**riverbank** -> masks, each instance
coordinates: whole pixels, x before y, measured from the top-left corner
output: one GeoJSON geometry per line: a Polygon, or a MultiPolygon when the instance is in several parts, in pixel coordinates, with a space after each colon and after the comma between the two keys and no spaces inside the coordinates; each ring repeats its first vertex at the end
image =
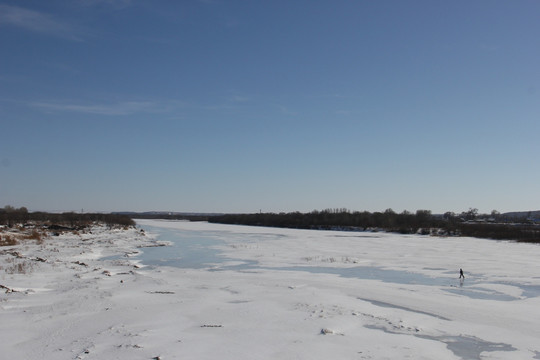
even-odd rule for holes
{"type": "Polygon", "coordinates": [[[98,352],[97,346],[108,348],[107,355],[100,358],[114,358],[114,348],[130,347],[130,341],[120,337],[122,323],[131,320],[126,317],[129,313],[120,299],[127,294],[136,294],[133,283],[144,278],[137,273],[140,266],[129,257],[137,254],[142,247],[155,245],[154,239],[134,227],[127,229],[113,229],[103,226],[95,226],[84,232],[68,232],[36,240],[19,240],[19,245],[0,247],[0,283],[4,290],[0,296],[2,347],[2,357],[25,359],[71,359],[88,357],[94,352],[98,352]],[[123,260],[103,261],[99,259],[111,255],[124,255],[123,260]],[[113,334],[116,327],[120,327],[117,335],[110,336],[106,333],[113,334]]]}

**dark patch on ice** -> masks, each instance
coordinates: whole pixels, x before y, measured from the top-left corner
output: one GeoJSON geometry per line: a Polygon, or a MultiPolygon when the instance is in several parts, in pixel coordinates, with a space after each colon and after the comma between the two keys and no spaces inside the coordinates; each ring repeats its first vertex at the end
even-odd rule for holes
{"type": "Polygon", "coordinates": [[[236,290],[231,289],[228,285],[227,287],[224,287],[219,290],[222,290],[234,295],[240,294],[240,292],[236,290]]]}
{"type": "Polygon", "coordinates": [[[397,305],[390,303],[358,297],[358,299],[372,303],[374,305],[382,307],[394,308],[412,312],[426,315],[440,319],[450,321],[451,319],[435,314],[418,310],[413,309],[406,307],[397,305]]]}
{"type": "Polygon", "coordinates": [[[533,351],[535,354],[534,359],[540,359],[540,351],[533,351]]]}
{"type": "Polygon", "coordinates": [[[381,236],[379,235],[332,235],[329,237],[344,238],[381,238],[381,236]]]}
{"type": "Polygon", "coordinates": [[[331,267],[307,266],[293,266],[291,267],[285,267],[271,268],[277,270],[298,271],[302,271],[319,274],[333,274],[348,278],[354,278],[375,280],[379,280],[384,282],[404,284],[425,285],[443,286],[449,284],[452,279],[446,278],[429,277],[422,274],[405,271],[384,269],[375,267],[365,266],[349,267],[345,268],[331,267]]]}
{"type": "Polygon", "coordinates": [[[520,299],[513,296],[496,291],[479,287],[472,287],[470,288],[458,288],[444,289],[445,291],[459,295],[464,295],[470,298],[475,299],[493,300],[506,301],[510,301],[520,299]]]}
{"type": "MultiPolygon", "coordinates": [[[[518,350],[511,345],[504,343],[494,343],[472,336],[466,336],[462,335],[456,336],[434,336],[415,333],[411,333],[411,335],[424,339],[433,340],[445,343],[448,349],[463,360],[482,360],[481,354],[484,352],[505,351],[508,351],[506,352],[518,350]]],[[[402,332],[392,331],[383,326],[373,325],[365,325],[366,328],[383,331],[387,333],[396,334],[403,334],[402,332]]]]}
{"type": "MultiPolygon", "coordinates": [[[[238,236],[245,236],[249,238],[253,238],[256,242],[260,241],[261,237],[270,238],[274,238],[278,239],[287,237],[288,236],[284,234],[268,233],[237,233],[238,236]]],[[[223,232],[216,232],[217,236],[222,236],[223,232]]]]}
{"type": "Polygon", "coordinates": [[[540,295],[540,285],[532,285],[516,284],[512,283],[507,285],[517,286],[523,290],[523,292],[522,296],[526,297],[527,298],[539,297],[540,295]]]}
{"type": "Polygon", "coordinates": [[[496,343],[485,341],[476,337],[457,336],[440,337],[432,337],[433,339],[441,341],[447,344],[447,348],[457,355],[465,359],[476,359],[481,360],[481,353],[485,352],[504,351],[508,352],[518,350],[511,345],[503,343],[496,343]]]}
{"type": "Polygon", "coordinates": [[[474,281],[470,286],[468,281],[466,281],[458,287],[453,285],[452,288],[443,290],[452,293],[467,296],[474,299],[481,299],[505,301],[509,301],[518,300],[524,298],[532,298],[540,296],[540,285],[531,285],[501,281],[493,281],[490,283],[516,287],[522,290],[522,295],[518,297],[503,293],[492,289],[488,289],[474,286],[474,281]]]}
{"type": "Polygon", "coordinates": [[[458,356],[465,360],[482,360],[481,353],[483,352],[506,351],[506,352],[518,350],[509,344],[489,342],[475,337],[470,337],[461,335],[459,336],[441,336],[441,337],[422,335],[414,335],[419,337],[443,342],[446,343],[448,349],[458,356]]]}

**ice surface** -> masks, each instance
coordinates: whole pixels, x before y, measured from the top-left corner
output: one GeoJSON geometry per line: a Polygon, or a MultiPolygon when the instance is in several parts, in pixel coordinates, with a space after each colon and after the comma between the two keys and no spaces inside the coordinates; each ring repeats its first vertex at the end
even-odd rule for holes
{"type": "Polygon", "coordinates": [[[106,228],[95,229],[91,234],[61,236],[48,239],[42,245],[28,244],[15,247],[25,258],[17,259],[0,248],[0,285],[19,291],[0,294],[2,356],[8,358],[35,359],[150,359],[158,356],[162,359],[329,359],[535,359],[539,358],[540,280],[537,263],[540,247],[535,245],[467,238],[442,238],[375,233],[352,233],[264,228],[198,223],[142,220],[137,223],[147,229],[145,237],[135,230],[109,232],[106,228]],[[17,262],[25,262],[26,273],[12,273],[4,271],[17,262]],[[172,246],[143,248],[156,240],[172,241],[172,246]],[[464,268],[466,279],[462,284],[459,280],[459,268],[464,268]],[[33,261],[35,257],[45,258],[46,262],[33,261]],[[142,257],[133,253],[144,250],[142,257]]]}

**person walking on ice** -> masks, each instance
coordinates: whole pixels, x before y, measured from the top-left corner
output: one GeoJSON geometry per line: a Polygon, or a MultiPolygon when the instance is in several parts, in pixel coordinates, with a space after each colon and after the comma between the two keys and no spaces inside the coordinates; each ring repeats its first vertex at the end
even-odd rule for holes
{"type": "Polygon", "coordinates": [[[459,279],[463,279],[464,280],[465,279],[464,274],[462,269],[460,267],[460,274],[459,279]]]}

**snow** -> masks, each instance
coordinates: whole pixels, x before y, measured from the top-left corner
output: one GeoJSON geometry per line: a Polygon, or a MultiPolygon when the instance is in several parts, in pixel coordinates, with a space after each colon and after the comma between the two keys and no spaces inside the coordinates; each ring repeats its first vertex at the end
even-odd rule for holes
{"type": "MultiPolygon", "coordinates": [[[[63,235],[46,239],[42,244],[30,243],[0,248],[0,284],[6,288],[0,295],[0,332],[2,336],[1,358],[44,359],[248,359],[540,359],[540,276],[537,263],[540,253],[538,245],[467,238],[445,238],[378,233],[295,230],[170,221],[140,220],[137,225],[147,228],[146,235],[135,229],[124,230],[92,229],[92,233],[63,235]],[[208,258],[220,260],[200,267],[182,267],[182,257],[178,257],[179,266],[143,266],[144,258],[136,253],[155,243],[160,228],[215,240],[209,247],[219,255],[208,258]],[[466,280],[459,282],[459,268],[463,268],[466,280]],[[23,256],[19,259],[12,255],[15,251],[23,256]]],[[[174,252],[173,246],[159,249],[174,252]]]]}

